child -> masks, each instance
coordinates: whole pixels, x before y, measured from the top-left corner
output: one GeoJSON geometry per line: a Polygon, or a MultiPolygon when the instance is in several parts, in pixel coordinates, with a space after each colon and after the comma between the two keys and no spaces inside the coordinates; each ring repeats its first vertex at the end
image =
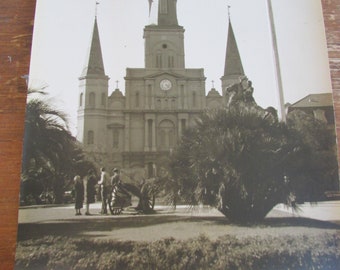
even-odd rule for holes
{"type": "Polygon", "coordinates": [[[83,182],[78,174],[74,178],[74,183],[75,201],[75,205],[76,215],[81,215],[81,213],[80,209],[83,208],[84,192],[84,187],[83,182]]]}

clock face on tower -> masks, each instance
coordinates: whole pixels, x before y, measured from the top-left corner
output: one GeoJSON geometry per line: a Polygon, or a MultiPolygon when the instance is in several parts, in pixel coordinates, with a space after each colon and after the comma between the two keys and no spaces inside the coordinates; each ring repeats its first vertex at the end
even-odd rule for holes
{"type": "Polygon", "coordinates": [[[172,84],[170,80],[166,79],[165,79],[161,81],[160,84],[160,88],[165,91],[170,90],[172,86],[172,84]]]}

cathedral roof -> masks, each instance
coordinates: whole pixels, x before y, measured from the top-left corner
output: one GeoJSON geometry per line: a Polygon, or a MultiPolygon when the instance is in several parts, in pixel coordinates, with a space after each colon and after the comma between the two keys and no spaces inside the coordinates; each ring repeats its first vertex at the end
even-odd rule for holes
{"type": "Polygon", "coordinates": [[[90,45],[88,52],[88,56],[82,72],[82,76],[95,75],[105,75],[103,60],[99,35],[98,27],[97,23],[97,19],[95,18],[92,36],[91,38],[90,45]]]}
{"type": "Polygon", "coordinates": [[[244,71],[243,68],[242,63],[238,49],[238,48],[233,30],[231,23],[229,19],[228,35],[226,52],[225,65],[224,73],[224,77],[239,75],[239,76],[244,75],[244,71]]]}
{"type": "Polygon", "coordinates": [[[220,93],[214,88],[213,88],[208,92],[207,97],[221,97],[220,93]]]}
{"type": "Polygon", "coordinates": [[[318,94],[310,94],[298,101],[289,107],[298,108],[319,107],[332,107],[333,105],[332,93],[322,93],[318,94]]]}
{"type": "Polygon", "coordinates": [[[119,98],[124,97],[121,91],[117,88],[112,92],[110,97],[119,98]]]}

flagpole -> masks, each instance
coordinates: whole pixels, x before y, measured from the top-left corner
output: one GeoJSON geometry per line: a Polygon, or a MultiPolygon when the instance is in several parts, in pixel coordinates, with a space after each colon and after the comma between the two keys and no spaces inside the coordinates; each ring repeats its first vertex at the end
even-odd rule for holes
{"type": "Polygon", "coordinates": [[[273,53],[274,58],[275,70],[276,79],[278,95],[279,103],[279,108],[278,112],[279,118],[280,119],[284,122],[286,122],[286,113],[285,109],[284,98],[282,82],[281,71],[279,57],[275,27],[272,7],[271,0],[267,0],[267,6],[269,15],[270,25],[270,30],[272,39],[273,53]]]}

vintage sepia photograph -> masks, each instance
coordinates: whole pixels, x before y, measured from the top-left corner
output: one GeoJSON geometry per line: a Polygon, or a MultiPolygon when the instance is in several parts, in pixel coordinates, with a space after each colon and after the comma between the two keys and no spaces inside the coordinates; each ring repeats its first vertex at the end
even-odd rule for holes
{"type": "Polygon", "coordinates": [[[334,107],[324,19],[321,0],[87,0],[37,0],[36,4],[29,74],[24,75],[28,89],[24,129],[15,269],[117,269],[256,269],[338,269],[340,262],[340,188],[334,107]]]}

